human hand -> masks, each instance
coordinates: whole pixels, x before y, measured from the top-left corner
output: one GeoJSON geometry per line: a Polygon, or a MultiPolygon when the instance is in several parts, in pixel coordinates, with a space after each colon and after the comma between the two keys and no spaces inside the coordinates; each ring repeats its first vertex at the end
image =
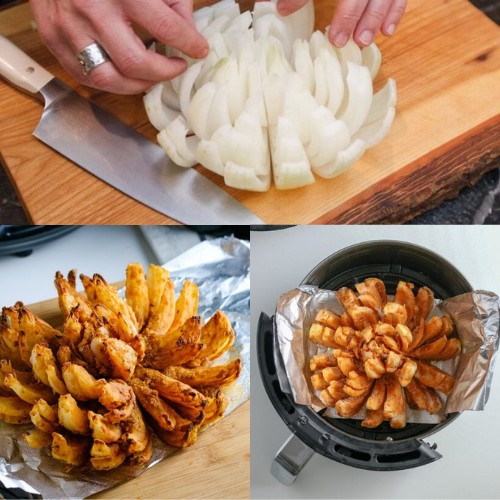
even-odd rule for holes
{"type": "MultiPolygon", "coordinates": [[[[359,46],[363,47],[372,43],[376,34],[380,31],[387,36],[393,35],[406,9],[407,0],[339,0],[338,4],[328,31],[328,37],[332,44],[340,48],[344,46],[352,34],[354,40],[359,46]]],[[[290,14],[306,4],[308,0],[278,0],[277,6],[279,14],[284,15],[290,14]]]]}
{"type": "Polygon", "coordinates": [[[44,42],[65,68],[73,77],[85,85],[120,94],[135,94],[143,92],[158,82],[171,79],[184,71],[187,65],[183,59],[178,57],[166,57],[148,50],[132,28],[133,22],[145,29],[160,42],[170,45],[192,58],[203,58],[208,52],[208,42],[196,31],[192,17],[192,0],[29,0],[37,23],[38,30],[44,42]],[[76,57],[81,50],[94,42],[100,44],[107,53],[111,60],[96,67],[87,75],[83,74],[82,67],[76,57]]]}

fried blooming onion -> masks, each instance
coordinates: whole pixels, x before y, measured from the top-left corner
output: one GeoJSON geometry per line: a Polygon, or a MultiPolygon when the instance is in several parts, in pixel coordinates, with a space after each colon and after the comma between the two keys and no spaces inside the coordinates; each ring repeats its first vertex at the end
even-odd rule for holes
{"type": "Polygon", "coordinates": [[[425,287],[421,287],[415,297],[412,284],[400,280],[393,302],[388,302],[384,283],[380,279],[368,278],[363,282],[355,285],[357,292],[345,287],[338,290],[337,296],[346,311],[339,316],[328,310],[319,310],[309,332],[309,339],[320,346],[329,348],[326,353],[313,356],[310,360],[311,382],[323,403],[328,407],[334,407],[340,417],[349,418],[366,405],[366,416],[361,425],[368,428],[375,428],[385,421],[389,421],[391,427],[397,429],[406,427],[406,403],[413,409],[427,410],[431,414],[441,409],[441,402],[436,391],[448,395],[455,381],[453,376],[426,362],[434,360],[446,360],[458,356],[461,351],[460,339],[452,338],[454,326],[449,315],[428,317],[434,305],[434,297],[432,291],[425,287]]]}
{"type": "Polygon", "coordinates": [[[87,296],[76,292],[76,272],[71,270],[66,280],[58,271],[55,281],[64,322],[62,329],[56,329],[32,313],[20,301],[10,308],[4,307],[0,319],[0,419],[11,424],[33,423],[35,428],[24,436],[27,443],[34,448],[50,447],[53,457],[70,465],[81,465],[90,462],[95,470],[109,470],[123,463],[144,464],[150,460],[153,451],[151,429],[167,444],[178,448],[194,444],[201,428],[221,418],[227,406],[227,400],[221,389],[239,377],[241,366],[239,358],[219,367],[209,365],[230,348],[234,340],[234,332],[226,315],[219,310],[203,326],[198,313],[198,287],[192,281],[185,281],[177,299],[168,271],[152,264],[146,277],[139,263],[127,266],[125,300],[97,273],[92,278],[80,275],[87,296]]]}

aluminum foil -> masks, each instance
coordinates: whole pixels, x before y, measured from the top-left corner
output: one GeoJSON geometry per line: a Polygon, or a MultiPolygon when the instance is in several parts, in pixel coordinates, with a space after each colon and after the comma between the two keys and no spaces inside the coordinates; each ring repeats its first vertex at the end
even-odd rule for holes
{"type": "MultiPolygon", "coordinates": [[[[433,363],[440,368],[454,375],[456,380],[452,391],[446,398],[441,395],[443,404],[442,411],[432,416],[426,412],[407,410],[408,422],[429,423],[437,423],[444,419],[445,414],[469,410],[482,410],[488,399],[499,340],[500,316],[498,296],[491,292],[483,291],[475,291],[442,301],[436,300],[431,316],[449,313],[454,322],[462,345],[462,354],[455,359],[433,363]]],[[[275,317],[276,333],[288,380],[294,400],[298,404],[308,405],[316,411],[326,408],[310,383],[311,374],[308,362],[311,356],[327,350],[308,341],[308,332],[318,310],[326,308],[340,315],[344,310],[334,291],[320,289],[314,286],[306,285],[284,293],[280,298],[277,305],[275,317]]],[[[339,418],[334,408],[328,408],[324,414],[330,417],[339,418]]],[[[353,418],[364,419],[364,410],[361,410],[353,418]]]]}
{"type": "MultiPolygon", "coordinates": [[[[202,242],[163,266],[170,271],[178,294],[185,278],[196,282],[200,290],[199,313],[206,322],[217,309],[222,309],[230,319],[236,334],[234,346],[216,362],[222,365],[239,356],[242,361],[242,372],[237,381],[224,390],[229,402],[226,416],[250,398],[250,322],[249,318],[250,308],[249,243],[232,237],[227,237],[202,242]]],[[[22,439],[22,434],[33,426],[13,426],[0,422],[0,482],[8,489],[20,488],[29,495],[40,495],[44,498],[83,498],[136,477],[177,451],[155,438],[153,458],[146,467],[135,467],[123,465],[111,471],[95,471],[88,467],[69,467],[53,459],[46,450],[35,450],[28,447],[22,439]]]]}

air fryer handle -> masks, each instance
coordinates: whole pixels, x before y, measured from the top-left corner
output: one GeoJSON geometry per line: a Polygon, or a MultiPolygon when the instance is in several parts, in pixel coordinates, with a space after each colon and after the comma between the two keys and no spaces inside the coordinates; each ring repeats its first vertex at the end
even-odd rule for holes
{"type": "Polygon", "coordinates": [[[293,434],[292,434],[277,453],[271,465],[271,472],[274,477],[283,484],[287,486],[293,485],[298,475],[314,454],[314,451],[293,434]]]}
{"type": "Polygon", "coordinates": [[[293,393],[285,369],[279,346],[277,335],[275,335],[275,316],[268,316],[266,313],[262,312],[259,318],[258,326],[257,328],[258,352],[266,358],[267,362],[272,363],[282,391],[283,393],[291,396],[293,393]]]}

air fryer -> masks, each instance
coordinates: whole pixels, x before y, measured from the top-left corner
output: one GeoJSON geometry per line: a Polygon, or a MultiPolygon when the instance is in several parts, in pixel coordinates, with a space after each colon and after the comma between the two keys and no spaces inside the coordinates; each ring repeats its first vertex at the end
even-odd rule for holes
{"type": "MultiPolygon", "coordinates": [[[[457,418],[459,413],[447,414],[445,419],[437,424],[408,423],[403,429],[392,429],[387,422],[374,429],[362,428],[360,420],[350,419],[328,418],[306,406],[295,404],[278,345],[274,319],[261,312],[257,335],[258,364],[265,389],[275,409],[292,432],[291,436],[278,452],[271,466],[271,472],[281,482],[288,485],[293,484],[299,473],[315,452],[336,461],[353,467],[370,470],[402,470],[421,466],[436,461],[442,457],[436,450],[437,444],[430,445],[422,439],[439,431],[457,418]]],[[[436,298],[441,300],[472,291],[471,285],[454,266],[437,254],[419,246],[403,242],[391,241],[375,241],[351,246],[331,255],[313,269],[303,280],[301,285],[314,285],[323,289],[336,290],[344,286],[353,288],[354,284],[370,277],[383,279],[389,294],[394,294],[399,280],[409,281],[415,284],[415,292],[423,285],[433,290],[436,298]]]]}

